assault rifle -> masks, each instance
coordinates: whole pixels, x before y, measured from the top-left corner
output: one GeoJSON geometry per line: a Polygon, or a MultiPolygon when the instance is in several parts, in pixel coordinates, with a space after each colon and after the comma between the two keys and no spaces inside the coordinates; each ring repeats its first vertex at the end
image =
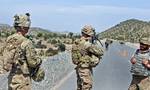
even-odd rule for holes
{"type": "Polygon", "coordinates": [[[103,46],[102,42],[98,39],[98,34],[97,36],[95,31],[94,34],[92,37],[92,43],[94,43],[96,39],[99,43],[100,43],[102,47],[103,47],[103,46]]]}

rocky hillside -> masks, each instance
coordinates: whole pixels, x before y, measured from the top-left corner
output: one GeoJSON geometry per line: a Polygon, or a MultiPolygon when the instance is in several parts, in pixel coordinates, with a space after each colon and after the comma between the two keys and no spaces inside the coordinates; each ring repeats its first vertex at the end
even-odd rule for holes
{"type": "MultiPolygon", "coordinates": [[[[51,56],[57,54],[59,52],[67,50],[70,50],[68,46],[73,43],[73,42],[76,38],[80,38],[78,37],[80,36],[71,32],[53,32],[49,30],[37,27],[31,27],[28,34],[25,36],[29,39],[32,40],[32,41],[34,45],[37,50],[38,54],[41,56],[51,56]]],[[[2,46],[4,44],[7,37],[15,33],[16,31],[12,26],[5,24],[0,24],[0,46],[2,46]]]]}
{"type": "Polygon", "coordinates": [[[13,28],[9,25],[5,24],[0,24],[0,31],[7,30],[11,30],[13,28]]]}
{"type": "Polygon", "coordinates": [[[140,37],[146,37],[150,36],[150,22],[143,21],[135,19],[132,19],[128,20],[121,22],[118,24],[110,28],[99,34],[99,37],[102,38],[110,38],[120,40],[133,42],[137,42],[140,37]]]}
{"type": "MultiPolygon", "coordinates": [[[[77,34],[70,32],[54,32],[50,30],[45,29],[38,27],[31,27],[29,31],[29,34],[34,36],[41,37],[49,38],[50,36],[50,38],[53,37],[61,37],[68,38],[66,37],[70,38],[74,36],[75,37],[79,37],[79,34],[77,34]]],[[[5,37],[6,35],[6,37],[10,35],[15,32],[15,29],[11,26],[7,24],[0,24],[0,37],[2,33],[2,37],[3,35],[5,37]]]]}

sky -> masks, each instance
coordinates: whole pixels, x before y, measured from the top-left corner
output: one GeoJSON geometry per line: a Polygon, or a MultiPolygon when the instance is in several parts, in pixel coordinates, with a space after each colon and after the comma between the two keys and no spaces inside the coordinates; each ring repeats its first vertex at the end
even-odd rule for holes
{"type": "Polygon", "coordinates": [[[81,28],[85,25],[91,25],[95,28],[97,32],[101,32],[123,21],[130,19],[137,19],[146,21],[150,21],[150,0],[0,0],[0,23],[12,25],[13,23],[13,16],[16,14],[23,14],[27,12],[31,13],[32,27],[39,27],[53,31],[60,32],[68,31],[71,32],[80,32],[81,28]]]}

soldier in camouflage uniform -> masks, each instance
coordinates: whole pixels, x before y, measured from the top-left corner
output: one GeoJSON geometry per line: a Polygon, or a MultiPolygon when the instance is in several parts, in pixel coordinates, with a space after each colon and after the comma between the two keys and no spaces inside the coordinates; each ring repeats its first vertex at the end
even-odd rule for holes
{"type": "Polygon", "coordinates": [[[31,23],[30,18],[29,12],[24,15],[15,15],[14,18],[14,28],[16,29],[16,33],[12,35],[7,38],[5,47],[3,51],[4,63],[4,67],[3,67],[6,71],[10,71],[10,73],[8,77],[8,89],[11,90],[31,90],[31,82],[30,71],[29,67],[33,68],[38,67],[41,63],[42,62],[40,58],[37,57],[36,52],[33,46],[32,41],[26,38],[25,37],[25,36],[29,29],[31,23]]]}
{"type": "Polygon", "coordinates": [[[137,49],[134,55],[131,59],[132,66],[131,69],[132,77],[132,81],[130,85],[128,90],[150,90],[150,77],[149,79],[150,73],[150,52],[149,48],[150,46],[150,42],[149,38],[141,38],[140,41],[140,49],[137,49]]]}
{"type": "Polygon", "coordinates": [[[103,49],[97,46],[93,43],[92,42],[92,37],[94,34],[95,30],[89,25],[87,25],[83,27],[82,31],[82,35],[80,39],[79,40],[75,40],[75,44],[72,47],[72,59],[74,64],[78,66],[74,69],[76,69],[77,79],[77,90],[91,90],[92,88],[93,81],[92,80],[92,68],[97,66],[100,61],[101,57],[103,54],[103,49]]]}

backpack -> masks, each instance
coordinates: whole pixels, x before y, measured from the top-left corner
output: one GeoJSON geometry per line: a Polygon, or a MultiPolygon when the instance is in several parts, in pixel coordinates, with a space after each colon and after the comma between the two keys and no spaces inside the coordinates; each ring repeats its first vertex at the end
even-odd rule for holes
{"type": "Polygon", "coordinates": [[[80,62],[80,57],[82,56],[80,52],[80,48],[79,45],[74,44],[72,47],[72,62],[76,65],[78,65],[80,62]]]}
{"type": "Polygon", "coordinates": [[[85,49],[84,45],[76,44],[75,43],[72,47],[72,62],[76,65],[84,63],[89,63],[91,58],[90,57],[88,54],[87,50],[85,49]]]}
{"type": "MultiPolygon", "coordinates": [[[[22,48],[21,44],[22,45],[24,40],[22,39],[18,39],[14,37],[12,37],[8,39],[5,46],[4,47],[0,49],[0,54],[2,58],[0,58],[0,62],[1,60],[3,64],[1,65],[3,69],[4,73],[7,72],[11,71],[14,72],[19,68],[22,72],[22,73],[26,74],[30,74],[31,78],[35,81],[38,82],[43,80],[45,75],[45,73],[43,69],[39,66],[35,68],[30,67],[27,62],[26,59],[26,51],[22,49],[22,48]],[[12,70],[13,69],[15,70],[12,70]]],[[[0,72],[1,74],[1,70],[0,72]]]]}
{"type": "Polygon", "coordinates": [[[21,50],[19,48],[22,42],[20,41],[16,41],[18,40],[14,37],[12,38],[8,40],[7,40],[6,44],[3,48],[1,61],[3,62],[3,69],[8,72],[9,71],[11,70],[13,62],[14,63],[16,63],[15,59],[16,55],[15,57],[16,53],[20,53],[19,52],[18,50],[21,50]]]}

